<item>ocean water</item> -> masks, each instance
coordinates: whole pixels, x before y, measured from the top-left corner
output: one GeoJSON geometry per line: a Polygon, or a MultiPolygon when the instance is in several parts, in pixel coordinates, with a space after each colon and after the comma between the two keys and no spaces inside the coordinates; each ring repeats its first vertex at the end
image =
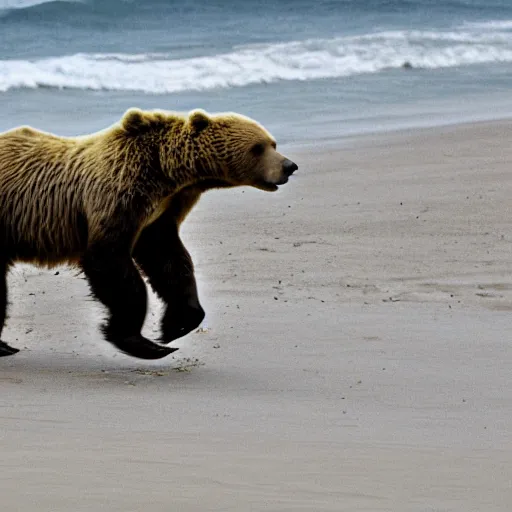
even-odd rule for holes
{"type": "Polygon", "coordinates": [[[243,0],[75,0],[0,0],[0,130],[25,123],[66,135],[78,134],[100,129],[117,120],[129,106],[183,110],[201,107],[211,111],[235,110],[254,117],[266,125],[282,143],[301,144],[364,132],[482,119],[491,119],[512,115],[512,0],[243,0]]]}

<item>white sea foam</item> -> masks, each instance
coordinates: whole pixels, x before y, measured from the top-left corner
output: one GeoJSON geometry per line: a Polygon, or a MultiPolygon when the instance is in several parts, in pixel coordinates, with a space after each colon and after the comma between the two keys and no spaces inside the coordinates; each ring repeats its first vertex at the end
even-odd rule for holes
{"type": "Polygon", "coordinates": [[[55,87],[100,90],[135,91],[150,93],[165,93],[235,87],[286,80],[304,81],[326,78],[344,77],[366,73],[377,73],[389,68],[401,68],[406,61],[414,67],[431,69],[497,62],[512,62],[512,33],[497,30],[487,33],[480,31],[454,31],[448,32],[424,31],[392,31],[356,36],[237,47],[228,53],[183,59],[176,59],[167,54],[79,54],[34,60],[0,60],[0,92],[15,88],[55,87]]]}
{"type": "Polygon", "coordinates": [[[470,29],[498,30],[512,30],[512,20],[489,20],[491,21],[475,22],[468,22],[464,23],[463,27],[470,29]]]}
{"type": "Polygon", "coordinates": [[[50,3],[55,0],[0,0],[0,10],[5,9],[17,9],[30,7],[41,4],[46,3],[50,3]]]}

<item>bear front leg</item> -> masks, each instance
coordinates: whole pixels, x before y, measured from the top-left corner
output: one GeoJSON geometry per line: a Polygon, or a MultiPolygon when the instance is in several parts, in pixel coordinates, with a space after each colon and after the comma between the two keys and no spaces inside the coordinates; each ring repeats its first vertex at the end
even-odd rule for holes
{"type": "MultiPolygon", "coordinates": [[[[7,273],[8,267],[6,263],[0,261],[0,336],[1,336],[5,322],[6,317],[7,305],[7,273]]],[[[0,357],[10,356],[16,354],[20,350],[10,346],[6,343],[0,340],[0,357]]]]}
{"type": "Polygon", "coordinates": [[[160,341],[166,344],[186,335],[199,326],[205,317],[205,313],[199,301],[193,263],[189,253],[181,241],[176,223],[169,215],[165,218],[161,218],[143,231],[134,249],[134,258],[148,279],[150,284],[155,292],[165,303],[165,310],[161,322],[162,335],[160,341]]]}
{"type": "Polygon", "coordinates": [[[107,321],[102,327],[103,334],[107,340],[121,351],[136,358],[145,359],[160,359],[179,349],[169,348],[155,343],[142,336],[141,331],[145,319],[147,307],[147,291],[143,280],[133,262],[128,251],[121,251],[117,246],[98,244],[88,249],[82,260],[82,268],[89,282],[93,295],[107,307],[109,314],[107,321]]]}

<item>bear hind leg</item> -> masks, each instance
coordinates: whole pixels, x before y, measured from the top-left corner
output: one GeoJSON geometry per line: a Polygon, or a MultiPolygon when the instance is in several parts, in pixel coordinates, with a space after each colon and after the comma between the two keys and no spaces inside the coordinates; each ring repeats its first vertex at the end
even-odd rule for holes
{"type": "Polygon", "coordinates": [[[160,359],[177,350],[157,344],[141,335],[141,331],[146,314],[147,304],[147,293],[144,282],[133,262],[129,254],[121,255],[110,247],[97,247],[89,250],[82,260],[82,268],[88,280],[92,293],[110,311],[107,321],[102,327],[102,331],[107,341],[124,353],[140,359],[160,359]]]}
{"type": "MultiPolygon", "coordinates": [[[[0,336],[1,336],[5,322],[6,318],[7,304],[7,276],[8,266],[6,262],[0,261],[0,336]]],[[[0,357],[10,356],[16,354],[20,350],[10,346],[5,342],[0,340],[0,357]]]]}

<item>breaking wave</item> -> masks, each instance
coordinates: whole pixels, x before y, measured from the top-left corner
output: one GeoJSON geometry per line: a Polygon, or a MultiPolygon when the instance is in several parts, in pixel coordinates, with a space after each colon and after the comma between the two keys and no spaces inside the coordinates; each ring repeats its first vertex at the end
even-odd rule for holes
{"type": "Polygon", "coordinates": [[[465,30],[442,31],[391,31],[355,36],[235,47],[231,52],[208,56],[178,59],[167,53],[121,54],[78,53],[73,55],[27,60],[0,60],[0,92],[18,88],[65,88],[118,91],[134,91],[155,94],[237,87],[288,80],[303,81],[330,78],[339,78],[362,74],[377,73],[390,69],[403,67],[405,62],[414,68],[437,69],[497,62],[512,62],[512,32],[507,31],[509,21],[485,30],[465,25],[465,30]]]}
{"type": "Polygon", "coordinates": [[[68,3],[72,4],[80,2],[81,0],[20,0],[0,0],[0,10],[18,10],[35,9],[43,4],[54,4],[58,6],[68,3]]]}

